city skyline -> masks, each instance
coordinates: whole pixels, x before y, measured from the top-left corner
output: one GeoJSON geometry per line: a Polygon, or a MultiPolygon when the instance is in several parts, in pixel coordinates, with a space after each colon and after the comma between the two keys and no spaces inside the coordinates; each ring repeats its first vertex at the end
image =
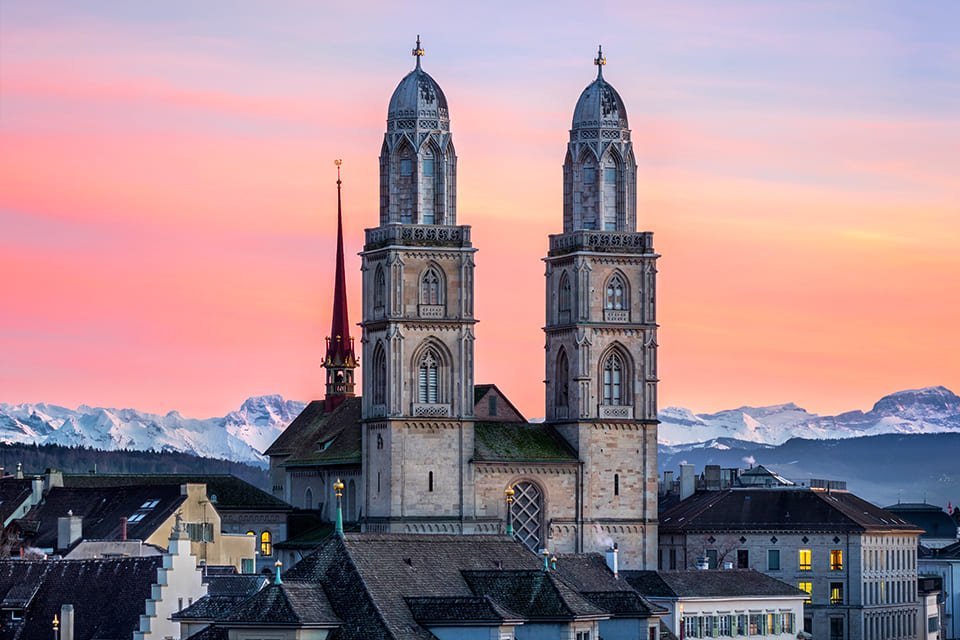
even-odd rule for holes
{"type": "Polygon", "coordinates": [[[638,163],[638,230],[652,230],[660,258],[660,406],[681,405],[701,411],[793,401],[819,414],[861,408],[898,389],[942,384],[960,390],[960,261],[953,249],[960,237],[960,185],[952,174],[960,151],[960,48],[948,31],[957,6],[931,2],[905,13],[893,3],[790,7],[740,3],[713,13],[700,3],[615,5],[587,18],[544,16],[545,5],[497,10],[473,7],[456,16],[382,6],[324,7],[292,2],[280,16],[259,2],[229,13],[227,4],[81,8],[4,2],[0,32],[0,207],[0,273],[8,274],[0,316],[0,401],[123,406],[200,416],[222,414],[250,395],[275,392],[304,401],[323,396],[322,347],[330,325],[336,222],[336,158],[343,158],[345,233],[351,322],[360,321],[359,258],[363,229],[377,225],[377,161],[389,93],[414,64],[409,52],[419,32],[427,53],[423,65],[447,92],[459,162],[459,222],[472,225],[477,254],[477,383],[496,382],[528,417],[543,416],[543,258],[549,234],[561,231],[561,164],[575,99],[597,72],[591,61],[601,43],[609,62],[603,73],[625,99],[638,163]]]}

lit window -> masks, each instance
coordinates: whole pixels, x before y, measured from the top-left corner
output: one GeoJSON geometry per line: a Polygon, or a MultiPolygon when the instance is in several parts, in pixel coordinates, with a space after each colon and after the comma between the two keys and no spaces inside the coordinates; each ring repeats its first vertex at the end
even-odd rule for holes
{"type": "Polygon", "coordinates": [[[843,554],[842,550],[835,549],[830,551],[830,569],[835,571],[843,569],[843,554]]]}
{"type": "Polygon", "coordinates": [[[806,592],[808,595],[804,602],[808,603],[808,604],[812,602],[812,582],[804,581],[798,582],[798,588],[802,591],[806,592]]]}
{"type": "Polygon", "coordinates": [[[270,531],[263,531],[260,536],[260,552],[261,556],[268,557],[272,555],[272,537],[270,531]]]}
{"type": "Polygon", "coordinates": [[[812,551],[809,549],[799,549],[799,569],[802,571],[810,571],[812,568],[812,551]]]}
{"type": "Polygon", "coordinates": [[[831,582],[830,585],[830,604],[843,604],[843,583],[837,582],[831,582]]]}

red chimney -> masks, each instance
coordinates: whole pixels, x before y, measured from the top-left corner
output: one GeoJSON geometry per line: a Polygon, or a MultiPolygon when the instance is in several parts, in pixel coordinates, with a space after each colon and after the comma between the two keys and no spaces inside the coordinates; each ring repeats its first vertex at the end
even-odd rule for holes
{"type": "Polygon", "coordinates": [[[128,518],[125,516],[120,518],[120,541],[126,541],[128,536],[128,518]]]}
{"type": "Polygon", "coordinates": [[[349,326],[344,261],[340,170],[341,160],[335,160],[338,174],[337,185],[338,206],[337,215],[337,242],[333,307],[331,334],[326,340],[326,354],[323,365],[326,369],[326,387],[325,408],[328,412],[333,410],[348,397],[354,397],[354,369],[359,365],[355,354],[353,340],[349,333],[349,326]]]}

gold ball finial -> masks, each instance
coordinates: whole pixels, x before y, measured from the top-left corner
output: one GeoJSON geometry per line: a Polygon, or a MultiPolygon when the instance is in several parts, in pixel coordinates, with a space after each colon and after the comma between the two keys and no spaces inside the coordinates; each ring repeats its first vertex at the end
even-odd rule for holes
{"type": "Polygon", "coordinates": [[[338,478],[333,486],[335,493],[336,498],[342,498],[344,488],[345,486],[343,482],[338,478]]]}
{"type": "Polygon", "coordinates": [[[54,630],[58,629],[60,622],[56,613],[55,614],[53,618],[52,625],[54,630]]]}
{"type": "Polygon", "coordinates": [[[515,491],[512,486],[508,486],[504,492],[507,504],[512,504],[514,499],[515,491]]]}
{"type": "Polygon", "coordinates": [[[335,159],[334,162],[335,166],[340,167],[342,163],[342,159],[335,159]]]}

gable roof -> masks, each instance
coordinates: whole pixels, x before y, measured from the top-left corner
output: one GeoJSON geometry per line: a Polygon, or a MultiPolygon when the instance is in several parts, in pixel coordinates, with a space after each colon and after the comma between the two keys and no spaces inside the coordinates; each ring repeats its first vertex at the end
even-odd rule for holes
{"type": "Polygon", "coordinates": [[[64,487],[73,488],[102,488],[132,486],[152,486],[171,485],[179,487],[184,484],[205,484],[208,496],[214,504],[218,512],[253,510],[259,511],[268,510],[287,511],[291,510],[290,505],[257,487],[235,476],[226,474],[98,474],[68,474],[63,476],[64,487]]]}
{"type": "Polygon", "coordinates": [[[476,384],[474,388],[474,413],[477,421],[516,422],[527,422],[519,410],[495,384],[476,384]],[[496,415],[489,415],[489,404],[484,405],[483,400],[491,394],[501,400],[505,407],[497,406],[496,415]]]}
{"type": "Polygon", "coordinates": [[[830,531],[850,533],[859,532],[900,532],[919,533],[920,529],[899,517],[847,492],[789,488],[739,489],[699,492],[661,514],[659,524],[660,533],[673,533],[703,531],[830,531]]]}
{"type": "Polygon", "coordinates": [[[323,413],[323,403],[318,401],[311,402],[268,450],[268,455],[278,455],[285,454],[289,456],[282,464],[287,467],[305,466],[360,465],[362,440],[361,419],[362,400],[359,396],[346,399],[330,413],[323,413]],[[293,432],[285,444],[280,441],[291,429],[293,432]]]}
{"type": "Polygon", "coordinates": [[[404,598],[415,620],[423,626],[437,625],[452,626],[468,625],[472,626],[512,624],[522,624],[522,617],[498,604],[488,596],[435,596],[431,597],[410,597],[404,598]]]}
{"type": "Polygon", "coordinates": [[[241,602],[217,619],[218,622],[231,623],[243,623],[261,625],[328,628],[339,626],[340,621],[333,611],[321,585],[316,583],[293,583],[271,584],[241,602]]]}
{"type": "Polygon", "coordinates": [[[162,556],[89,560],[62,560],[32,561],[10,560],[0,561],[0,600],[13,602],[17,594],[11,594],[15,587],[25,584],[37,585],[25,608],[24,616],[16,636],[17,640],[50,640],[50,622],[55,614],[59,616],[61,604],[73,604],[75,609],[74,640],[127,640],[139,627],[140,614],[145,613],[145,602],[151,595],[151,590],[162,562],[162,556]],[[108,610],[111,615],[102,615],[108,610]]]}
{"type": "Polygon", "coordinates": [[[622,571],[625,581],[646,597],[674,598],[693,597],[699,598],[746,597],[787,597],[806,598],[807,594],[793,586],[751,569],[733,569],[727,570],[639,571],[622,571]]]}
{"type": "Polygon", "coordinates": [[[155,505],[143,511],[143,518],[133,522],[128,522],[128,538],[147,539],[174,513],[185,500],[185,496],[181,494],[179,485],[161,485],[157,486],[128,486],[93,488],[53,487],[46,494],[42,503],[34,506],[22,519],[16,521],[23,531],[27,532],[31,544],[35,547],[57,549],[58,518],[67,516],[69,512],[82,518],[82,540],[103,540],[118,539],[121,531],[121,517],[129,518],[147,504],[156,501],[155,505]]]}
{"type": "Polygon", "coordinates": [[[462,571],[463,577],[472,592],[489,597],[504,606],[508,603],[520,615],[532,621],[587,619],[605,619],[610,617],[608,613],[594,605],[553,573],[538,569],[504,571],[500,570],[462,571]]]}
{"type": "Polygon", "coordinates": [[[0,480],[0,528],[13,513],[29,499],[32,493],[32,487],[31,480],[12,477],[2,477],[0,480]]]}
{"type": "Polygon", "coordinates": [[[575,452],[553,426],[540,423],[515,423],[477,422],[474,429],[475,441],[474,462],[526,462],[577,463],[578,458],[575,452]]]}

